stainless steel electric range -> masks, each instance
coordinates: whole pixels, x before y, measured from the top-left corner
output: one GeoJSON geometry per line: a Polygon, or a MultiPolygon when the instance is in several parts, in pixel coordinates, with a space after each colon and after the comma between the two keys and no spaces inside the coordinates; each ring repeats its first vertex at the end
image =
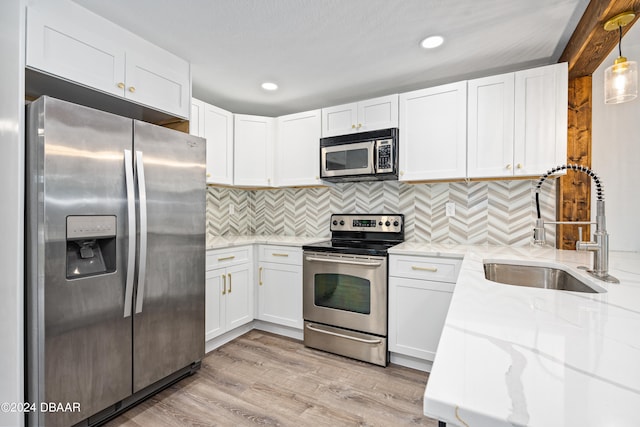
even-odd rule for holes
{"type": "Polygon", "coordinates": [[[404,216],[400,214],[333,214],[330,222],[331,240],[303,247],[303,298],[304,342],[306,346],[385,366],[388,364],[387,328],[388,314],[388,249],[404,241],[404,216]]]}

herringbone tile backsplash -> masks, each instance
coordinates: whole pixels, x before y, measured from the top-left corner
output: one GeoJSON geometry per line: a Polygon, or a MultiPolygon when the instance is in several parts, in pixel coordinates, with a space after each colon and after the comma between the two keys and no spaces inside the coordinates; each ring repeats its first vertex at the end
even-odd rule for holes
{"type": "MultiPolygon", "coordinates": [[[[215,187],[208,187],[207,198],[207,231],[211,236],[265,234],[309,236],[329,236],[329,221],[331,213],[401,213],[405,215],[405,239],[437,243],[485,244],[520,246],[530,244],[535,213],[534,192],[536,181],[524,180],[508,181],[495,181],[422,184],[411,185],[393,181],[338,184],[334,187],[312,188],[292,188],[269,190],[246,190],[215,187]],[[445,217],[445,205],[448,201],[456,204],[455,216],[445,217]],[[229,213],[231,204],[235,213],[229,213]]],[[[555,220],[555,181],[547,181],[540,198],[543,217],[547,220],[555,220]]],[[[551,226],[547,231],[548,243],[554,243],[555,230],[551,226]]]]}

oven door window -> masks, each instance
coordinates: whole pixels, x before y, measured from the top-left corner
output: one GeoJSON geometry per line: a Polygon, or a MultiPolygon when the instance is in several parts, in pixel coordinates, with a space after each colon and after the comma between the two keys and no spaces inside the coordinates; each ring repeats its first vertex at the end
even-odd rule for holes
{"type": "Polygon", "coordinates": [[[342,151],[328,152],[326,154],[326,171],[340,171],[369,168],[369,149],[365,148],[351,150],[347,149],[342,151]]]}
{"type": "Polygon", "coordinates": [[[371,285],[369,280],[359,277],[343,274],[328,273],[324,274],[316,274],[314,281],[314,302],[316,306],[323,307],[369,315],[371,312],[371,285]]]}

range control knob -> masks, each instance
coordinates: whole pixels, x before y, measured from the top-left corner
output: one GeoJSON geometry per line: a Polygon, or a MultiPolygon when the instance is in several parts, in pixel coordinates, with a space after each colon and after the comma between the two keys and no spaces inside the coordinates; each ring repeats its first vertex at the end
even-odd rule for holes
{"type": "Polygon", "coordinates": [[[345,224],[344,220],[341,220],[340,223],[341,226],[344,226],[345,224]]]}
{"type": "Polygon", "coordinates": [[[396,228],[399,224],[399,222],[398,221],[394,221],[393,224],[396,228]]]}
{"type": "Polygon", "coordinates": [[[383,225],[383,222],[381,221],[379,221],[378,225],[381,226],[383,225]]]}
{"type": "Polygon", "coordinates": [[[390,221],[386,221],[385,223],[385,227],[386,225],[387,227],[391,225],[390,221]]]}
{"type": "Polygon", "coordinates": [[[335,226],[338,224],[337,220],[333,220],[332,224],[335,226]]]}

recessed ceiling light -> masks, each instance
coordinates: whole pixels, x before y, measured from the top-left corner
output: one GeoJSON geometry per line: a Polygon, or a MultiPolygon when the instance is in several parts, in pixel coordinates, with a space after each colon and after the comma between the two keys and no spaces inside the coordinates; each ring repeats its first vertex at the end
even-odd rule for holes
{"type": "Polygon", "coordinates": [[[274,83],[270,82],[264,82],[266,83],[262,83],[261,87],[265,90],[270,91],[274,91],[278,89],[278,85],[274,83]]]}
{"type": "Polygon", "coordinates": [[[433,35],[435,36],[430,36],[421,41],[421,46],[426,49],[430,49],[435,48],[439,46],[443,43],[444,39],[443,37],[438,35],[433,35]]]}

